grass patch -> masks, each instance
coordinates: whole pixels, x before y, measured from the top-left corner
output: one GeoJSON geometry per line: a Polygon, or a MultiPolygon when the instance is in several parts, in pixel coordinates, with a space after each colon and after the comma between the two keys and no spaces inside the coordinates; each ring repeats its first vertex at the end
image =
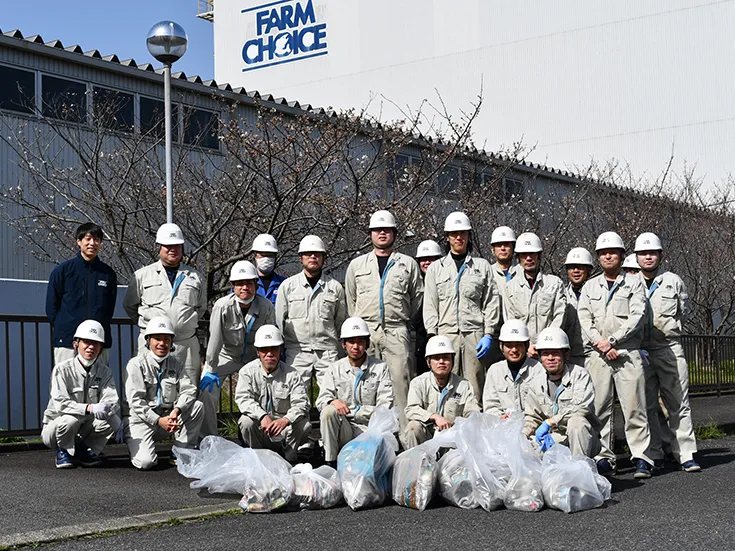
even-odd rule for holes
{"type": "Polygon", "coordinates": [[[719,439],[727,437],[727,433],[722,430],[715,422],[711,422],[711,423],[704,425],[695,426],[694,431],[695,435],[698,440],[719,439]]]}
{"type": "Polygon", "coordinates": [[[238,422],[236,417],[227,416],[225,417],[220,417],[219,421],[218,432],[219,436],[226,438],[237,438],[239,431],[239,427],[238,422]]]}
{"type": "MultiPolygon", "coordinates": [[[[26,441],[24,438],[19,436],[9,437],[4,437],[0,436],[0,444],[18,443],[22,443],[26,441]]],[[[1,432],[0,432],[1,435],[3,433],[1,432]]]]}

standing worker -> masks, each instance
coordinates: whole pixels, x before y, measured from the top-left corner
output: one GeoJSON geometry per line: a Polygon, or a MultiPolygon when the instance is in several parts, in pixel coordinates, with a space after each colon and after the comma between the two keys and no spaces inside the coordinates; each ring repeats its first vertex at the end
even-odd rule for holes
{"type": "Polygon", "coordinates": [[[651,432],[651,455],[655,466],[662,468],[664,461],[662,438],[664,432],[673,432],[673,438],[669,437],[672,453],[684,471],[695,472],[702,470],[694,458],[697,448],[693,427],[689,397],[688,366],[680,340],[689,310],[687,289],[683,281],[678,275],[667,271],[659,273],[663,252],[661,241],[656,234],[648,232],[638,236],[635,243],[635,251],[647,289],[647,293],[652,319],[644,332],[645,338],[643,346],[648,353],[648,366],[643,367],[646,374],[646,399],[648,406],[648,419],[651,432]],[[669,415],[668,424],[661,427],[658,398],[659,394],[669,415]]]}
{"type": "Polygon", "coordinates": [[[556,275],[544,274],[540,271],[543,246],[540,239],[536,234],[528,232],[518,236],[515,251],[524,272],[510,280],[504,288],[502,300],[504,319],[521,319],[528,326],[531,344],[528,354],[536,359],[537,355],[534,344],[539,333],[547,327],[563,327],[566,310],[566,300],[563,283],[556,275]]]}
{"type": "Polygon", "coordinates": [[[638,262],[636,252],[627,256],[624,260],[622,266],[623,271],[629,274],[633,275],[640,274],[641,268],[638,262]]]}
{"type": "Polygon", "coordinates": [[[321,378],[326,368],[337,360],[339,345],[339,331],[346,317],[346,305],[344,289],[337,281],[323,273],[327,252],[323,240],[314,235],[307,235],[301,240],[298,251],[303,270],[298,274],[288,278],[281,284],[276,302],[276,323],[281,330],[285,341],[286,363],[299,373],[305,386],[309,387],[313,374],[316,374],[317,383],[321,384],[321,378]]]}
{"type": "Polygon", "coordinates": [[[445,220],[444,231],[447,242],[448,254],[431,265],[427,271],[423,310],[424,323],[429,336],[442,335],[451,338],[454,351],[454,373],[460,372],[471,384],[476,397],[481,398],[485,379],[485,372],[494,335],[497,335],[500,319],[500,299],[494,282],[490,263],[484,259],[472,256],[472,239],[470,219],[463,212],[452,212],[445,220]]]}
{"type": "Polygon", "coordinates": [[[287,278],[275,272],[276,262],[276,256],[279,251],[275,237],[269,234],[259,234],[253,241],[251,249],[254,254],[255,263],[258,271],[257,293],[266,298],[275,306],[276,301],[280,285],[287,278]]]}
{"type": "Polygon", "coordinates": [[[377,407],[391,408],[393,403],[392,383],[387,364],[367,354],[370,338],[370,332],[366,323],[360,317],[350,317],[342,324],[340,332],[341,343],[347,355],[329,366],[321,379],[317,407],[320,412],[320,426],[324,450],[325,463],[335,468],[338,455],[341,448],[366,430],[371,417],[377,407]]]}
{"type": "Polygon", "coordinates": [[[230,375],[236,372],[245,364],[255,359],[254,337],[257,330],[264,324],[275,324],[275,311],[270,301],[256,292],[257,271],[251,262],[240,260],[233,265],[230,274],[232,293],[217,300],[212,308],[209,327],[209,339],[206,352],[204,370],[200,385],[200,399],[204,407],[204,418],[200,436],[217,435],[217,414],[221,383],[230,375]]]}
{"type": "Polygon", "coordinates": [[[353,259],[346,270],[345,289],[349,315],[360,317],[366,321],[371,332],[369,354],[387,362],[390,371],[401,430],[405,427],[405,408],[410,377],[414,375],[411,371],[410,326],[420,314],[423,284],[418,265],[414,259],[393,249],[397,233],[396,220],[390,212],[380,209],[371,216],[369,226],[373,251],[353,259]]]}
{"type": "MultiPolygon", "coordinates": [[[[509,226],[499,226],[492,231],[491,238],[491,249],[497,261],[492,264],[492,271],[494,280],[497,288],[501,303],[501,313],[500,326],[504,323],[502,304],[503,290],[508,282],[514,277],[522,272],[522,267],[514,262],[514,254],[516,238],[515,232],[509,226]]],[[[489,357],[489,363],[490,365],[503,360],[504,356],[499,346],[499,342],[496,338],[493,342],[489,357]]]]}
{"type": "Polygon", "coordinates": [[[597,460],[598,472],[609,475],[615,473],[614,435],[612,422],[615,390],[619,399],[625,422],[625,434],[635,468],[634,478],[651,478],[653,463],[649,456],[650,435],[647,415],[644,374],[640,350],[646,306],[645,287],[641,278],[624,273],[621,268],[625,247],[621,238],[616,232],[604,232],[597,239],[596,250],[603,273],[589,280],[580,292],[578,312],[584,343],[592,348],[586,363],[595,388],[595,412],[601,426],[601,440],[602,448],[597,460]]]}
{"type": "MultiPolygon", "coordinates": [[[[425,359],[425,351],[426,343],[428,339],[426,330],[423,321],[423,316],[418,316],[413,325],[413,333],[415,333],[415,337],[412,341],[412,350],[415,351],[413,360],[416,367],[415,371],[418,375],[424,372],[428,369],[425,359]]],[[[443,256],[441,249],[438,243],[432,240],[424,240],[419,245],[415,256],[420,268],[422,280],[424,279],[430,265],[443,256]]],[[[423,293],[422,295],[422,306],[423,304],[423,293]]]]}
{"type": "Polygon", "coordinates": [[[104,327],[96,320],[85,320],[78,326],[73,336],[73,347],[77,356],[58,363],[52,370],[49,401],[43,416],[42,439],[45,445],[56,450],[55,466],[60,469],[75,468],[75,461],[86,467],[98,466],[101,462],[98,456],[113,433],[117,431],[121,423],[118,404],[119,398],[112,373],[100,355],[105,339],[104,327]]]}
{"type": "Polygon", "coordinates": [[[569,251],[566,258],[565,266],[569,283],[565,291],[567,305],[564,326],[564,330],[568,337],[570,344],[570,362],[583,366],[592,348],[584,344],[577,310],[580,295],[582,288],[591,275],[594,265],[593,257],[587,249],[577,246],[569,251]]]}
{"type": "Polygon", "coordinates": [[[107,365],[109,361],[109,352],[112,340],[110,326],[115,309],[117,293],[117,278],[113,269],[99,259],[98,255],[103,244],[103,230],[95,223],[85,223],[76,228],[76,241],[79,251],[75,257],[59,265],[51,272],[47,289],[46,313],[52,327],[55,365],[76,356],[77,352],[73,345],[75,331],[84,320],[91,319],[98,321],[104,329],[105,340],[101,359],[107,365]]]}
{"type": "Polygon", "coordinates": [[[123,305],[131,320],[139,325],[142,330],[138,340],[138,354],[145,353],[145,330],[150,320],[155,317],[165,316],[173,324],[175,339],[171,352],[182,364],[193,384],[198,387],[201,369],[200,346],[197,336],[198,322],[207,309],[207,294],[203,279],[194,269],[182,263],[184,238],[181,229],[175,224],[165,223],[157,231],[156,242],[159,246],[159,261],[149,265],[136,271],[133,279],[128,286],[123,305]]]}

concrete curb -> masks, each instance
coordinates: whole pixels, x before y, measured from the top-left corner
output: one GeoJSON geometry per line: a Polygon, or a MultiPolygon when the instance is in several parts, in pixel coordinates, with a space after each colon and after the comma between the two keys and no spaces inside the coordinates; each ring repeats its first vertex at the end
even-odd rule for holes
{"type": "Polygon", "coordinates": [[[175,519],[182,520],[192,520],[219,513],[224,513],[239,510],[238,502],[231,502],[226,504],[210,505],[147,514],[130,516],[103,520],[81,524],[0,536],[0,549],[22,546],[29,546],[54,542],[98,534],[110,531],[149,527],[159,525],[175,519]]]}

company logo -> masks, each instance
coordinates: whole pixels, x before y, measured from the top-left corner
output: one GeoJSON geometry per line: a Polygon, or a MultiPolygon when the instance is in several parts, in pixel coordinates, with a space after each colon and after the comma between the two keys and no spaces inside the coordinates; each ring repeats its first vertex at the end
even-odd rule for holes
{"type": "Polygon", "coordinates": [[[242,13],[255,18],[256,37],[247,41],[242,48],[242,58],[246,65],[243,72],[319,56],[327,54],[327,25],[317,21],[312,0],[278,0],[242,10],[242,13]]]}

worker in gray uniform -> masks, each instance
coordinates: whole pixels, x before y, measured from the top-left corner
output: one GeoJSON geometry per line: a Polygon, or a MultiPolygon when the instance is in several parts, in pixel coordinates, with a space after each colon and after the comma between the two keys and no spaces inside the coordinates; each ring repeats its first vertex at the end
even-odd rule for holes
{"type": "Polygon", "coordinates": [[[377,407],[391,408],[393,404],[393,394],[391,377],[386,363],[368,355],[370,332],[366,322],[358,317],[351,317],[343,322],[340,332],[341,344],[346,353],[346,357],[338,360],[326,369],[320,382],[320,391],[316,404],[320,414],[320,427],[326,464],[336,468],[337,457],[342,447],[365,431],[372,415],[377,407]]]}
{"type": "Polygon", "coordinates": [[[326,246],[320,237],[313,235],[307,235],[300,242],[298,252],[303,271],[286,279],[280,286],[276,302],[276,324],[281,329],[285,343],[286,363],[298,371],[307,387],[311,384],[312,375],[316,375],[316,379],[319,384],[324,371],[338,359],[339,341],[339,331],[346,317],[346,303],[344,289],[336,280],[324,274],[323,270],[327,254],[326,246]]]}
{"type": "MultiPolygon", "coordinates": [[[[503,290],[507,282],[523,271],[521,266],[515,262],[514,250],[515,250],[516,235],[512,228],[505,226],[499,226],[494,229],[491,235],[491,249],[496,260],[492,265],[492,270],[493,276],[499,295],[501,303],[501,313],[500,326],[504,321],[502,314],[502,300],[503,290]]],[[[504,359],[503,353],[500,348],[498,339],[494,339],[489,356],[488,363],[491,365],[504,359]]]]}
{"type": "Polygon", "coordinates": [[[84,320],[77,328],[73,336],[72,345],[77,355],[54,366],[51,375],[49,402],[44,412],[41,437],[45,445],[56,451],[55,466],[60,469],[74,468],[77,463],[87,467],[98,466],[101,462],[98,455],[102,450],[110,437],[120,426],[118,394],[111,371],[100,356],[105,342],[104,327],[97,320],[84,320]]]}
{"type": "Polygon", "coordinates": [[[687,289],[682,279],[674,273],[660,270],[663,253],[662,241],[655,233],[646,232],[638,236],[635,243],[635,252],[647,290],[651,316],[645,329],[643,346],[648,354],[648,365],[643,367],[646,374],[646,399],[648,406],[648,419],[651,432],[651,456],[656,467],[660,468],[664,466],[663,434],[668,433],[666,439],[670,444],[674,457],[684,471],[695,472],[702,470],[694,458],[697,448],[689,400],[688,366],[680,340],[689,310],[689,303],[687,289]],[[662,426],[659,415],[659,394],[668,413],[668,423],[662,426]]]}
{"type": "Polygon", "coordinates": [[[584,367],[586,358],[591,350],[590,346],[584,344],[577,310],[578,308],[579,297],[582,288],[591,275],[594,267],[594,260],[590,252],[582,247],[575,247],[568,252],[565,263],[565,268],[569,282],[565,290],[567,305],[564,326],[564,330],[568,337],[570,344],[570,362],[584,367]]]}
{"type": "Polygon", "coordinates": [[[397,228],[395,219],[389,211],[379,210],[370,217],[369,227],[373,250],[351,261],[345,275],[345,289],[349,316],[361,317],[367,323],[371,333],[369,354],[387,362],[391,375],[394,393],[401,428],[405,427],[405,408],[409,382],[412,376],[410,357],[410,326],[420,314],[423,284],[418,265],[414,259],[394,250],[397,228]]]}
{"type": "Polygon", "coordinates": [[[298,448],[305,443],[311,430],[309,419],[309,402],[303,380],[298,372],[281,361],[281,348],[284,343],[280,329],[272,325],[264,325],[256,332],[254,344],[258,357],[241,368],[239,372],[235,398],[239,409],[242,414],[239,420],[240,436],[245,446],[256,449],[267,448],[283,455],[287,461],[296,462],[298,448]]]}
{"type": "Polygon", "coordinates": [[[613,449],[614,436],[612,419],[615,392],[619,399],[625,422],[625,434],[635,468],[635,478],[651,478],[653,463],[649,456],[650,436],[646,405],[645,380],[640,350],[646,306],[645,286],[641,278],[624,273],[621,268],[625,247],[621,238],[616,232],[604,232],[597,239],[596,250],[603,273],[591,279],[584,285],[580,294],[578,312],[584,343],[592,348],[586,363],[595,388],[595,413],[601,425],[601,451],[597,458],[598,471],[602,474],[614,474],[616,465],[613,449]]]}
{"type": "Polygon", "coordinates": [[[566,298],[562,281],[557,276],[540,272],[543,248],[542,242],[536,234],[528,232],[518,236],[515,248],[515,253],[524,272],[513,278],[505,285],[502,295],[503,314],[505,319],[521,319],[528,326],[531,343],[528,353],[531,357],[537,358],[534,344],[540,331],[548,327],[563,327],[566,310],[566,298]]]}
{"type": "Polygon", "coordinates": [[[207,308],[207,295],[205,283],[201,275],[192,268],[182,263],[184,238],[181,230],[176,224],[166,223],[157,230],[156,242],[159,246],[159,261],[140,269],[135,272],[133,279],[128,286],[123,302],[124,309],[134,323],[137,323],[142,330],[138,340],[138,354],[145,353],[144,333],[148,323],[154,317],[165,316],[172,322],[176,337],[172,353],[183,365],[193,384],[198,386],[201,372],[200,346],[197,336],[198,323],[207,308]]]}
{"type": "MultiPolygon", "coordinates": [[[[423,316],[419,316],[413,323],[412,340],[412,348],[415,352],[412,360],[415,366],[414,371],[418,374],[425,373],[428,369],[425,359],[425,351],[426,343],[428,339],[426,330],[423,321],[423,316]]],[[[416,260],[420,267],[422,279],[424,279],[430,265],[434,262],[440,259],[443,255],[441,248],[434,240],[424,240],[419,245],[415,256],[416,260]]],[[[423,294],[422,296],[422,309],[423,307],[423,294]]]]}
{"type": "MultiPolygon", "coordinates": [[[[155,442],[173,437],[175,446],[192,449],[197,445],[204,412],[201,402],[196,400],[197,388],[186,373],[183,364],[171,353],[175,339],[175,330],[171,321],[163,315],[149,319],[144,334],[145,343],[143,352],[132,358],[127,364],[125,389],[130,411],[125,438],[132,464],[140,470],[149,470],[158,464],[158,455],[155,448],[155,442]]],[[[170,461],[174,465],[177,458],[172,454],[170,461]]]]}
{"type": "Polygon", "coordinates": [[[447,244],[448,254],[432,264],[426,273],[423,310],[424,325],[429,336],[443,335],[451,339],[454,351],[454,372],[459,373],[470,382],[476,397],[481,397],[485,379],[485,373],[494,336],[498,335],[500,318],[500,301],[489,261],[472,255],[472,227],[468,216],[461,212],[453,212],[446,217],[444,228],[447,244]]]}
{"type": "Polygon", "coordinates": [[[251,262],[242,260],[235,263],[230,272],[231,293],[217,300],[212,308],[209,326],[209,335],[202,378],[199,385],[200,389],[199,398],[204,407],[204,420],[200,434],[201,438],[210,435],[217,435],[217,416],[221,385],[227,377],[236,372],[245,364],[256,358],[254,343],[255,334],[261,326],[275,323],[275,311],[271,301],[256,292],[256,283],[259,277],[256,268],[251,262]]]}

